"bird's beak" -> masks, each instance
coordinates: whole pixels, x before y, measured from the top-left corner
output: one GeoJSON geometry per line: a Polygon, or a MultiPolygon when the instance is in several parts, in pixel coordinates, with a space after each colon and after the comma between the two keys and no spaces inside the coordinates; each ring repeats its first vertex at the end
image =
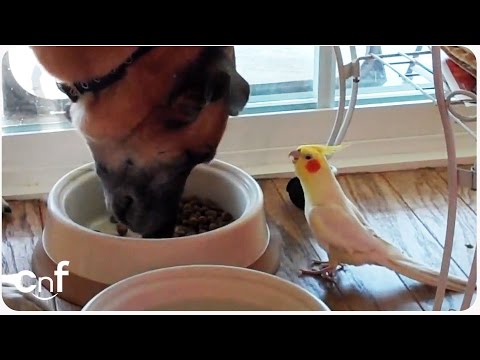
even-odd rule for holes
{"type": "Polygon", "coordinates": [[[294,163],[298,160],[300,156],[300,152],[298,150],[294,150],[289,153],[289,158],[292,158],[293,163],[294,163]]]}

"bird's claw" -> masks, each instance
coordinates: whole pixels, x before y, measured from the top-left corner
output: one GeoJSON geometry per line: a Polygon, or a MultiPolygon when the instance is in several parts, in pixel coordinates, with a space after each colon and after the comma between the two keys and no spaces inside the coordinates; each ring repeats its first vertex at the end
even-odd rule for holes
{"type": "Polygon", "coordinates": [[[300,276],[302,275],[319,276],[323,279],[333,283],[335,283],[334,276],[335,278],[335,269],[334,269],[327,265],[323,268],[319,270],[314,270],[300,269],[300,276]]]}
{"type": "Polygon", "coordinates": [[[335,283],[335,278],[336,272],[340,270],[344,270],[344,265],[338,265],[332,266],[328,261],[312,260],[312,266],[320,266],[320,269],[300,269],[300,276],[304,275],[317,276],[332,283],[335,283]]]}
{"type": "MultiPolygon", "coordinates": [[[[329,266],[329,262],[327,261],[316,260],[312,260],[311,262],[311,266],[321,266],[321,271],[324,267],[328,267],[329,266]]],[[[339,264],[336,270],[337,271],[341,271],[345,270],[345,268],[343,264],[340,265],[339,264]]]]}

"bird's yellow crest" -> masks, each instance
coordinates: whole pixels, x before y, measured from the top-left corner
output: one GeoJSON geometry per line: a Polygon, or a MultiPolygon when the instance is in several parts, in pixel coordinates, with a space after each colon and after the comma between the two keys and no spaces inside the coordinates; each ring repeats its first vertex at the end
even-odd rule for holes
{"type": "Polygon", "coordinates": [[[348,144],[332,145],[310,144],[312,145],[303,145],[299,146],[297,150],[302,151],[308,151],[315,152],[322,155],[327,156],[331,155],[339,151],[340,151],[349,146],[348,144]]]}
{"type": "Polygon", "coordinates": [[[327,157],[343,149],[349,145],[334,145],[334,146],[315,144],[311,144],[307,145],[301,145],[294,151],[289,154],[293,159],[297,174],[301,177],[303,174],[316,173],[322,168],[328,168],[328,164],[327,157]]]}

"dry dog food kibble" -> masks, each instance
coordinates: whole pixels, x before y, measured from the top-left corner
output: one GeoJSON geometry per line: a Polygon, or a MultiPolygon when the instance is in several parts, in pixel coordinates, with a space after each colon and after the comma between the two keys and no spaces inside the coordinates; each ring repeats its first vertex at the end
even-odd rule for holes
{"type": "MultiPolygon", "coordinates": [[[[173,237],[181,237],[204,233],[210,231],[226,226],[234,220],[231,214],[223,210],[214,202],[207,199],[203,200],[196,197],[190,197],[181,200],[173,237]]],[[[110,222],[115,223],[117,228],[118,235],[123,236],[127,235],[128,229],[125,225],[118,223],[112,215],[110,222]]]]}
{"type": "Polygon", "coordinates": [[[227,225],[233,221],[233,216],[219,207],[215,202],[207,199],[201,199],[196,197],[181,199],[179,212],[177,216],[177,224],[175,228],[174,237],[181,237],[204,233],[227,225]]]}
{"type": "Polygon", "coordinates": [[[128,227],[127,226],[123,224],[117,223],[116,226],[117,231],[118,235],[123,236],[125,236],[126,235],[128,231],[128,227]]]}

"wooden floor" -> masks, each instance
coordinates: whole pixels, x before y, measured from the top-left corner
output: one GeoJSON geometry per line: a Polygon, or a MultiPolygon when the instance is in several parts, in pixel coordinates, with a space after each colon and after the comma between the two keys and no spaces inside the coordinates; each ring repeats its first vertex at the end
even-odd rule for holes
{"type": "MultiPolygon", "coordinates": [[[[276,275],[301,285],[320,298],[333,310],[432,310],[435,289],[418,283],[386,269],[374,266],[348,267],[338,273],[336,284],[329,284],[311,277],[299,277],[298,269],[307,266],[312,259],[326,259],[325,254],[312,237],[302,212],[292,205],[285,190],[287,179],[260,180],[265,197],[265,208],[272,237],[278,239],[282,245],[281,267],[276,275]]],[[[338,178],[346,193],[356,204],[379,235],[404,251],[412,257],[436,268],[440,268],[445,232],[447,209],[447,186],[445,169],[421,169],[423,170],[364,174],[342,175],[338,178]]],[[[33,246],[41,236],[46,211],[45,204],[39,201],[11,201],[13,217],[3,219],[2,269],[4,273],[12,273],[31,268],[30,261],[33,246]]],[[[469,272],[476,242],[476,192],[462,188],[459,192],[457,223],[451,268],[451,273],[465,277],[469,272]]],[[[463,298],[462,294],[448,294],[443,305],[444,310],[458,310],[463,298]]],[[[52,310],[79,310],[76,306],[71,305],[56,297],[50,304],[52,310]]]]}

